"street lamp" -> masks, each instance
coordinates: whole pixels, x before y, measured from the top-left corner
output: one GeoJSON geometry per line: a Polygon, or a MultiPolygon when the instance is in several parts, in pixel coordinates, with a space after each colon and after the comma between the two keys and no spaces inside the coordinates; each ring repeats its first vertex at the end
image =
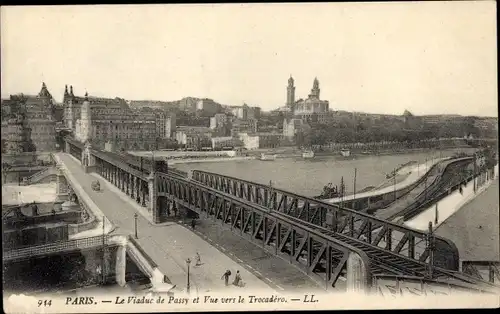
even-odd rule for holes
{"type": "Polygon", "coordinates": [[[135,229],[135,239],[138,239],[137,225],[137,221],[138,215],[137,213],[134,213],[135,229]]]}
{"type": "Polygon", "coordinates": [[[191,261],[189,257],[186,261],[187,267],[187,293],[190,293],[190,265],[191,261]]]}

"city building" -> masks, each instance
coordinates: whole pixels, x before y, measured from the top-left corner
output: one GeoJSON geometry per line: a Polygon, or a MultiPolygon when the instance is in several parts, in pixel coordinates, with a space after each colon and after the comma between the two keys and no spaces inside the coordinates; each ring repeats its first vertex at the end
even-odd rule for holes
{"type": "Polygon", "coordinates": [[[258,121],[255,119],[245,119],[247,120],[239,119],[235,119],[232,123],[231,130],[231,135],[234,136],[239,133],[256,133],[257,131],[258,125],[258,121]]]}
{"type": "Polygon", "coordinates": [[[197,103],[199,99],[198,98],[190,97],[186,97],[180,100],[179,99],[178,105],[180,110],[189,112],[191,113],[196,111],[197,103]]]}
{"type": "Polygon", "coordinates": [[[224,127],[225,125],[228,121],[228,117],[223,113],[219,113],[210,118],[210,129],[215,129],[224,127]]]}
{"type": "Polygon", "coordinates": [[[261,113],[261,108],[259,107],[251,107],[246,104],[243,104],[243,106],[234,106],[230,107],[230,111],[233,115],[239,119],[243,120],[252,119],[256,119],[256,120],[260,119],[261,113]]]}
{"type": "Polygon", "coordinates": [[[157,136],[162,139],[170,139],[175,131],[176,127],[176,114],[172,112],[168,113],[162,110],[154,110],[157,136]]]}
{"type": "Polygon", "coordinates": [[[295,137],[295,133],[296,135],[301,129],[305,122],[301,119],[295,118],[285,118],[283,122],[283,136],[291,140],[295,137]]]}
{"type": "Polygon", "coordinates": [[[202,111],[204,115],[212,116],[213,115],[220,112],[221,110],[221,105],[213,101],[212,99],[204,98],[205,99],[201,99],[196,102],[196,110],[198,111],[202,111]]]}
{"type": "Polygon", "coordinates": [[[131,109],[139,109],[146,108],[157,109],[161,110],[174,111],[178,109],[179,107],[179,101],[164,101],[144,100],[132,100],[128,102],[128,104],[131,109]]]}
{"type": "MultiPolygon", "coordinates": [[[[82,142],[89,141],[98,148],[102,149],[106,147],[106,143],[115,150],[145,150],[156,149],[156,116],[154,112],[144,112],[116,107],[112,107],[108,108],[100,106],[92,106],[90,98],[86,93],[80,106],[80,117],[76,118],[74,132],[77,139],[82,142]]],[[[75,117],[70,117],[70,121],[75,120],[75,117]]]]}
{"type": "Polygon", "coordinates": [[[179,126],[178,126],[175,133],[175,139],[179,145],[183,145],[187,148],[197,149],[201,149],[203,147],[212,147],[211,137],[212,139],[212,132],[210,128],[206,127],[179,126]]]}
{"type": "MultiPolygon", "coordinates": [[[[319,82],[317,78],[315,78],[313,83],[313,87],[307,99],[303,100],[301,99],[296,102],[293,106],[293,113],[295,117],[298,117],[304,120],[316,119],[320,122],[327,122],[330,116],[329,111],[329,102],[325,100],[320,100],[320,93],[319,82]]],[[[288,92],[291,93],[291,91],[288,92]]]]}
{"type": "Polygon", "coordinates": [[[255,135],[259,137],[259,148],[275,148],[280,146],[284,138],[284,134],[272,133],[268,133],[260,132],[255,135]]]}
{"type": "Polygon", "coordinates": [[[1,128],[1,136],[2,154],[18,154],[22,153],[26,151],[26,146],[29,140],[27,134],[27,130],[23,124],[24,122],[22,117],[18,116],[13,116],[5,119],[2,115],[1,128]]]}
{"type": "Polygon", "coordinates": [[[211,138],[212,148],[214,150],[218,150],[227,149],[231,148],[232,149],[240,147],[244,146],[243,145],[242,141],[240,139],[232,137],[213,137],[211,138]]]}
{"type": "Polygon", "coordinates": [[[46,83],[42,83],[42,87],[38,95],[11,95],[9,100],[2,101],[2,137],[6,135],[4,144],[7,151],[14,153],[35,151],[42,152],[50,152],[56,150],[56,135],[54,113],[55,107],[53,99],[45,84],[46,83]]]}
{"type": "MultiPolygon", "coordinates": [[[[84,97],[75,96],[73,91],[73,87],[71,84],[69,91],[66,84],[63,100],[64,112],[64,120],[66,127],[74,130],[77,117],[81,117],[81,107],[84,101],[84,97]]],[[[111,99],[111,98],[88,97],[90,104],[91,109],[97,108],[120,109],[129,109],[128,103],[124,99],[118,98],[111,99]]]]}
{"type": "Polygon", "coordinates": [[[247,133],[240,133],[239,132],[238,137],[243,143],[243,147],[248,150],[253,150],[258,149],[260,144],[259,140],[259,136],[255,135],[250,135],[247,133]]]}
{"type": "Polygon", "coordinates": [[[176,115],[163,110],[146,107],[139,109],[130,109],[124,100],[117,98],[113,99],[90,97],[86,94],[83,98],[74,95],[72,85],[69,92],[65,89],[66,117],[66,126],[74,130],[76,137],[83,142],[90,140],[92,144],[101,149],[105,148],[119,150],[147,150],[158,149],[162,139],[171,139],[176,128],[176,115]]]}

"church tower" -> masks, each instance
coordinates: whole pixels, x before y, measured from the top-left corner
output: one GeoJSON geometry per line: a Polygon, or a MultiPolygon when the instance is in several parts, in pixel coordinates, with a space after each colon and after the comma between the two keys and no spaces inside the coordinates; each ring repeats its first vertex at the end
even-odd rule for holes
{"type": "Polygon", "coordinates": [[[80,123],[81,141],[84,143],[90,140],[91,134],[91,130],[92,126],[91,121],[91,116],[90,103],[88,97],[88,93],[86,92],[84,100],[82,104],[81,111],[80,123]]]}
{"type": "Polygon", "coordinates": [[[294,80],[290,74],[290,78],[288,80],[287,95],[287,99],[286,106],[291,109],[293,109],[293,106],[295,102],[295,91],[294,80]]]}
{"type": "Polygon", "coordinates": [[[313,84],[313,88],[311,90],[311,94],[309,96],[310,98],[319,99],[320,99],[320,93],[319,82],[317,78],[315,78],[313,84]]]}

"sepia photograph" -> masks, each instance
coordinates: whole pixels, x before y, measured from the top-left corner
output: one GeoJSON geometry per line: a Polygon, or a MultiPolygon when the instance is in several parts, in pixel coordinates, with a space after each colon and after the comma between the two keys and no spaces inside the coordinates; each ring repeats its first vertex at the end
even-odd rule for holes
{"type": "Polygon", "coordinates": [[[498,164],[497,26],[495,1],[453,1],[409,2],[380,2],[1,6],[1,116],[3,307],[5,313],[94,313],[466,308],[498,308],[500,304],[500,232],[498,164]]]}

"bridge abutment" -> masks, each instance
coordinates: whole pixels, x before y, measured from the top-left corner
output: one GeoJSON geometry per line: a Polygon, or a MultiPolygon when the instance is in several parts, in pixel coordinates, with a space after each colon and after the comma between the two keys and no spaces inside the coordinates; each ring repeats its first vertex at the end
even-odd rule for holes
{"type": "Polygon", "coordinates": [[[57,179],[56,183],[57,191],[57,195],[56,202],[64,202],[69,200],[68,182],[63,172],[62,167],[61,165],[57,165],[57,179]]]}

